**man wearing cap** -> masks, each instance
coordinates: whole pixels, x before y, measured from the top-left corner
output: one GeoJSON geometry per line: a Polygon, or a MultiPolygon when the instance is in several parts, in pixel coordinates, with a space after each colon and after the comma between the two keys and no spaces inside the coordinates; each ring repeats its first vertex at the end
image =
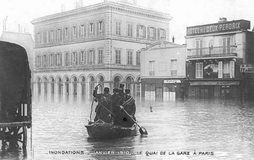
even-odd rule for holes
{"type": "Polygon", "coordinates": [[[113,94],[111,99],[112,103],[112,112],[114,115],[113,114],[114,118],[113,116],[114,120],[114,124],[117,125],[121,125],[121,119],[120,115],[121,111],[120,110],[120,106],[123,102],[123,98],[121,94],[121,90],[117,89],[119,88],[114,88],[113,90],[113,94]]]}
{"type": "Polygon", "coordinates": [[[109,88],[107,87],[104,88],[104,92],[103,94],[99,94],[97,93],[98,87],[99,86],[96,86],[94,91],[93,94],[94,98],[95,96],[95,101],[99,102],[98,103],[98,104],[95,110],[96,114],[94,121],[98,121],[96,120],[100,119],[105,122],[111,122],[111,118],[109,110],[110,111],[112,111],[111,104],[111,96],[109,92],[109,88]]]}
{"type": "Polygon", "coordinates": [[[125,89],[124,99],[123,104],[124,105],[120,106],[120,109],[122,109],[121,116],[123,121],[122,125],[126,127],[131,127],[134,123],[132,119],[122,110],[124,109],[135,121],[135,117],[136,107],[134,98],[130,95],[130,89],[125,89]]]}

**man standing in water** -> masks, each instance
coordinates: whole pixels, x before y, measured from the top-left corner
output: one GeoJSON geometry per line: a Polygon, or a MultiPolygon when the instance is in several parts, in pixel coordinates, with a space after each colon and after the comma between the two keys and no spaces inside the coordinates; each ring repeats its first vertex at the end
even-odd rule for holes
{"type": "Polygon", "coordinates": [[[105,122],[109,123],[111,122],[111,118],[110,113],[112,111],[111,104],[111,94],[109,92],[109,88],[107,87],[104,88],[104,92],[103,94],[99,94],[97,93],[98,87],[99,86],[96,86],[94,91],[93,94],[94,98],[95,96],[95,101],[99,102],[98,103],[98,104],[95,110],[96,114],[94,121],[96,121],[100,119],[105,122]]]}

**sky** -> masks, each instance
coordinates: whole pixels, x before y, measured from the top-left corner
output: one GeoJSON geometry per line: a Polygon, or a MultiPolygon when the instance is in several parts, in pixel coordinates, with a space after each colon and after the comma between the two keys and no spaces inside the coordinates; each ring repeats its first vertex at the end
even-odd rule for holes
{"type": "MultiPolygon", "coordinates": [[[[172,16],[172,20],[170,22],[170,40],[174,35],[175,39],[175,42],[181,44],[185,43],[186,27],[189,26],[213,23],[216,23],[220,17],[225,17],[229,20],[245,19],[251,21],[254,25],[254,14],[253,10],[254,2],[253,0],[137,0],[137,4],[144,7],[163,12],[168,13],[172,16]]],[[[75,4],[76,0],[0,0],[0,34],[2,31],[3,21],[7,16],[7,24],[6,22],[7,31],[18,31],[19,23],[23,31],[28,32],[33,34],[33,27],[31,21],[36,18],[51,14],[61,12],[61,6],[64,5],[66,10],[70,10],[75,8],[75,4]]],[[[104,0],[83,0],[83,6],[85,6],[102,2],[104,0]]]]}

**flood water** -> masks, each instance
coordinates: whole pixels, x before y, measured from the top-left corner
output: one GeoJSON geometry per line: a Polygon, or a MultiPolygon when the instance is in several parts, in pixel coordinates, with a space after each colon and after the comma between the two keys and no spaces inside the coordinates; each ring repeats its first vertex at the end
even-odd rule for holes
{"type": "Polygon", "coordinates": [[[33,128],[32,132],[33,144],[32,155],[27,159],[44,160],[79,160],[89,159],[87,160],[105,159],[112,160],[116,159],[137,160],[142,159],[165,160],[200,159],[237,160],[254,160],[254,107],[250,102],[243,105],[236,101],[202,100],[189,100],[163,103],[161,102],[141,102],[137,101],[137,110],[136,117],[140,125],[146,128],[148,135],[147,137],[137,136],[118,139],[101,141],[88,139],[88,135],[85,126],[89,119],[91,102],[78,98],[69,97],[61,98],[53,96],[48,97],[42,96],[34,96],[33,105],[33,128]],[[165,151],[165,156],[159,154],[165,151]]]}

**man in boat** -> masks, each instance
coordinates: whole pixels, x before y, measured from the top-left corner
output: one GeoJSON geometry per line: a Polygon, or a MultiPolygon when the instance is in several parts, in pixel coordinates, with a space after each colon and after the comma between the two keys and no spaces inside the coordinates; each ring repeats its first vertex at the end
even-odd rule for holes
{"type": "Polygon", "coordinates": [[[112,97],[112,103],[114,118],[114,123],[115,125],[119,125],[125,127],[129,127],[133,126],[134,123],[132,119],[131,119],[132,117],[135,121],[135,111],[136,113],[135,101],[130,94],[130,90],[128,89],[125,90],[125,94],[123,91],[122,88],[120,89],[113,89],[114,93],[112,97]],[[129,115],[128,115],[124,112],[126,111],[129,115]]]}
{"type": "Polygon", "coordinates": [[[95,101],[99,102],[98,103],[98,104],[95,110],[96,114],[94,121],[96,121],[100,119],[105,122],[109,123],[113,120],[111,120],[110,112],[112,111],[111,106],[111,94],[109,92],[109,88],[107,87],[104,88],[104,92],[103,94],[99,94],[97,93],[98,87],[99,86],[96,86],[94,91],[93,94],[94,98],[95,96],[95,101]]]}
{"type": "Polygon", "coordinates": [[[134,122],[133,120],[136,120],[135,115],[136,111],[136,107],[134,98],[130,95],[130,89],[125,89],[125,91],[123,103],[120,107],[121,113],[122,122],[122,126],[129,127],[133,126],[134,122]],[[128,114],[125,113],[127,112],[128,114]]]}
{"type": "Polygon", "coordinates": [[[119,89],[119,94],[123,99],[125,95],[124,90],[124,84],[120,84],[119,89]]]}
{"type": "Polygon", "coordinates": [[[113,94],[111,99],[112,103],[112,109],[113,117],[113,121],[115,125],[121,125],[122,123],[121,112],[120,107],[123,103],[124,99],[122,95],[121,90],[117,88],[114,88],[113,90],[113,94]]]}

